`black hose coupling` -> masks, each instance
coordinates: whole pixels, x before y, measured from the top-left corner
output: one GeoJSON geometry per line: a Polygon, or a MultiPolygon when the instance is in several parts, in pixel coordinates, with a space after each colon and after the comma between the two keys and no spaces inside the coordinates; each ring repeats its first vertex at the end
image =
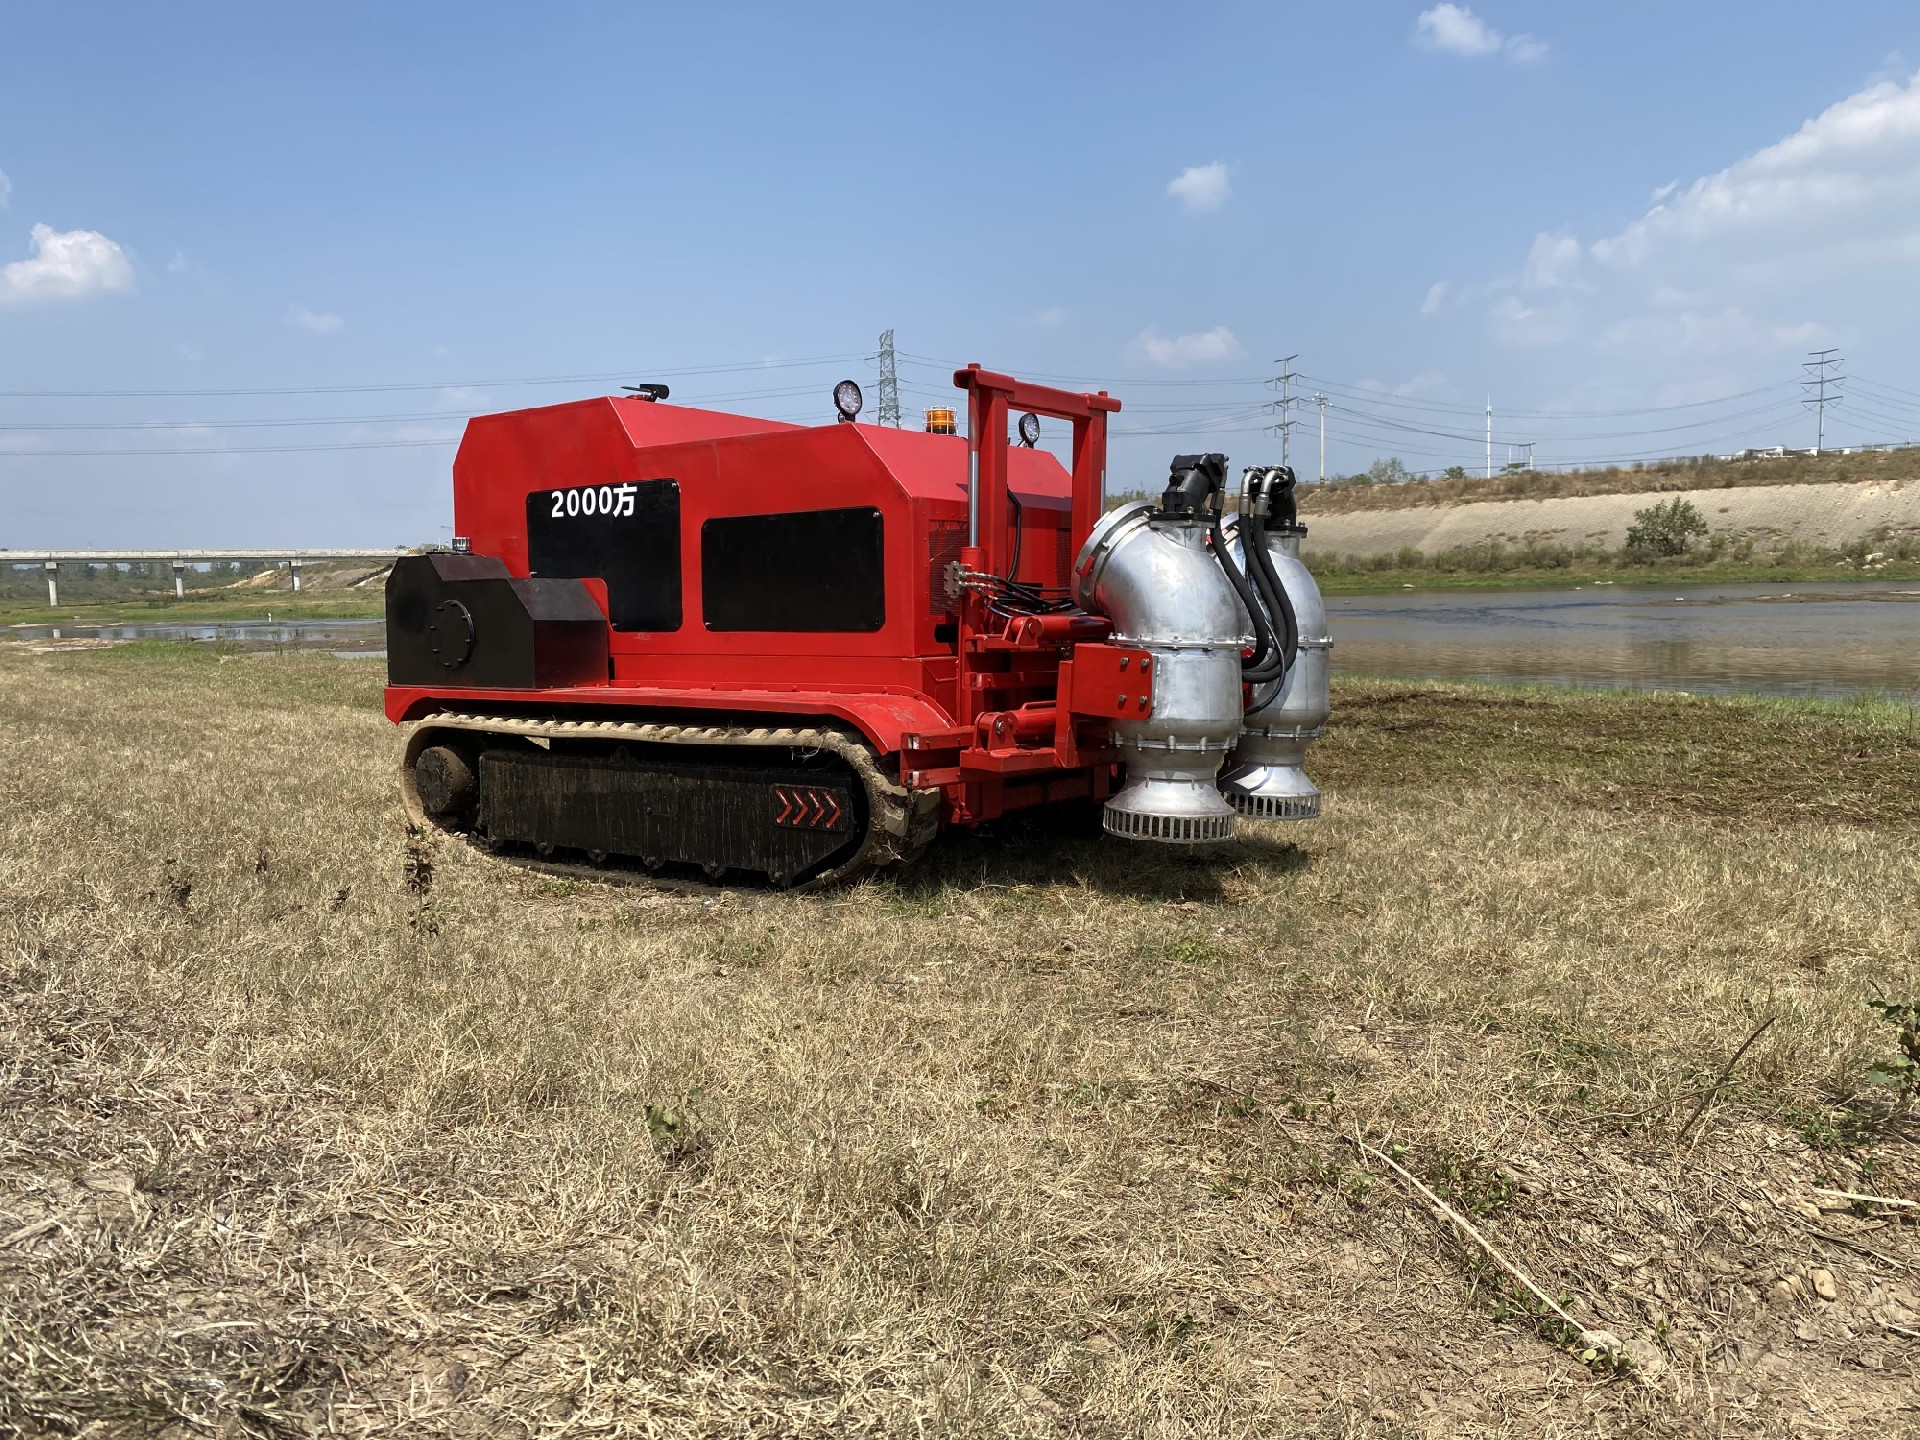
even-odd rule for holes
{"type": "Polygon", "coordinates": [[[1266,528],[1282,533],[1305,533],[1297,518],[1296,475],[1290,466],[1248,468],[1244,476],[1242,507],[1248,518],[1257,517],[1266,522],[1266,528]]]}
{"type": "Polygon", "coordinates": [[[1217,508],[1216,499],[1224,489],[1228,462],[1222,453],[1177,455],[1171,462],[1169,480],[1158,507],[1159,514],[1169,518],[1190,519],[1207,507],[1217,508]]]}
{"type": "Polygon", "coordinates": [[[1271,522],[1273,528],[1283,531],[1302,530],[1298,522],[1296,495],[1296,475],[1291,467],[1283,465],[1272,469],[1269,490],[1271,522]]]}

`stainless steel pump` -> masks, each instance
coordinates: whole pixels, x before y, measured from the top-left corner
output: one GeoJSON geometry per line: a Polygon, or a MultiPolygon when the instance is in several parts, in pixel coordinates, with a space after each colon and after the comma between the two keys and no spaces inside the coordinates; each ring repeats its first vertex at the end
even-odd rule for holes
{"type": "Polygon", "coordinates": [[[1302,769],[1307,744],[1322,735],[1329,710],[1327,620],[1318,588],[1300,558],[1293,471],[1281,466],[1246,471],[1239,516],[1229,522],[1222,514],[1226,458],[1209,454],[1177,456],[1159,504],[1138,503],[1110,512],[1093,528],[1074,565],[1075,601],[1114,622],[1116,643],[1149,650],[1154,677],[1150,715],[1114,721],[1112,734],[1126,761],[1125,785],[1105,805],[1104,826],[1111,834],[1180,844],[1229,839],[1236,813],[1259,819],[1304,819],[1320,814],[1320,793],[1302,769]]]}
{"type": "MultiPolygon", "coordinates": [[[[1323,735],[1330,710],[1329,663],[1332,642],[1323,597],[1298,552],[1305,528],[1287,516],[1267,525],[1268,559],[1290,606],[1297,638],[1295,658],[1280,680],[1255,689],[1247,707],[1243,729],[1220,784],[1224,797],[1241,814],[1253,819],[1292,820],[1315,818],[1321,813],[1321,793],[1303,769],[1307,745],[1323,735]]],[[[1259,486],[1248,484],[1242,488],[1243,513],[1225,526],[1234,561],[1246,565],[1244,507],[1257,501],[1259,486]]]]}
{"type": "Polygon", "coordinates": [[[1250,642],[1236,595],[1208,548],[1207,522],[1200,514],[1172,512],[1141,502],[1112,511],[1095,526],[1074,565],[1076,600],[1084,609],[1107,616],[1115,624],[1114,642],[1150,651],[1155,675],[1151,716],[1114,722],[1113,735],[1126,760],[1125,786],[1106,803],[1103,820],[1105,831],[1118,836],[1174,843],[1203,843],[1231,838],[1236,815],[1221,797],[1216,778],[1242,727],[1241,649],[1250,642]]]}

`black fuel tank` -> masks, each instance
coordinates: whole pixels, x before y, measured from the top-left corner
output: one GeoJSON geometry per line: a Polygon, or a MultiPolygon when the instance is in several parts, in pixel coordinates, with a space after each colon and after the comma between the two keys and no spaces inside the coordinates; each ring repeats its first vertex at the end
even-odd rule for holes
{"type": "Polygon", "coordinates": [[[389,684],[463,688],[540,689],[606,682],[609,678],[608,621],[581,580],[516,578],[498,558],[443,552],[404,557],[396,563],[385,584],[389,684]]]}

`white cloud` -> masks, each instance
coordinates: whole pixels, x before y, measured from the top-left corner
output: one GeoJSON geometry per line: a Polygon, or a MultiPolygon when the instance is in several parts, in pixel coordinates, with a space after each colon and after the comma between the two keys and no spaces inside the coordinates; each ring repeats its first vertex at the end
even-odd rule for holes
{"type": "Polygon", "coordinates": [[[1420,14],[1416,20],[1415,40],[1425,47],[1463,56],[1482,56],[1498,53],[1503,38],[1469,9],[1450,3],[1442,3],[1420,14]]]}
{"type": "Polygon", "coordinates": [[[0,172],[0,209],[9,208],[12,186],[10,180],[4,172],[0,172]]]}
{"type": "Polygon", "coordinates": [[[487,410],[491,404],[490,396],[485,391],[465,386],[450,386],[441,388],[438,394],[442,408],[477,413],[487,410]]]}
{"type": "Polygon", "coordinates": [[[1569,304],[1527,304],[1516,295],[1508,294],[1497,301],[1488,312],[1497,336],[1506,343],[1518,347],[1550,346],[1562,343],[1579,333],[1582,320],[1581,311],[1569,304]]]}
{"type": "Polygon", "coordinates": [[[1235,358],[1243,353],[1241,346],[1229,328],[1223,325],[1210,330],[1169,337],[1150,326],[1131,341],[1127,350],[1131,357],[1169,368],[1185,368],[1195,365],[1235,358]]]}
{"type": "Polygon", "coordinates": [[[1426,371],[1394,386],[1375,379],[1366,379],[1359,382],[1356,388],[1385,397],[1404,398],[1430,398],[1444,393],[1447,387],[1447,379],[1442,371],[1426,371]]]}
{"type": "Polygon", "coordinates": [[[286,321],[292,327],[306,330],[316,334],[330,334],[342,329],[344,321],[336,314],[316,312],[302,305],[291,304],[286,314],[286,321]]]}
{"type": "Polygon", "coordinates": [[[1797,352],[1833,342],[1836,338],[1829,328],[1814,322],[1770,326],[1736,305],[1717,310],[1692,310],[1669,314],[1633,316],[1609,323],[1595,339],[1596,347],[1643,354],[1650,350],[1671,356],[1738,359],[1760,348],[1782,348],[1797,352]]]}
{"type": "Polygon", "coordinates": [[[1218,210],[1231,195],[1226,164],[1222,160],[1186,168],[1167,185],[1167,193],[1180,200],[1186,210],[1194,213],[1218,210]]]}
{"type": "Polygon", "coordinates": [[[1805,122],[1793,133],[1692,182],[1661,185],[1639,217],[1594,240],[1563,232],[1537,232],[1525,257],[1509,275],[1452,295],[1477,302],[1493,336],[1509,346],[1534,348],[1579,343],[1586,348],[1567,362],[1634,372],[1643,387],[1705,371],[1752,384],[1796,373],[1801,351],[1821,344],[1858,344],[1863,325],[1893,346],[1915,323],[1911,278],[1920,261],[1920,75],[1868,85],[1805,122]]]}
{"type": "Polygon", "coordinates": [[[1576,238],[1567,234],[1555,235],[1544,232],[1537,235],[1525,265],[1522,278],[1523,289],[1536,290],[1557,288],[1568,283],[1582,256],[1582,246],[1576,238]]]}
{"type": "Polygon", "coordinates": [[[1438,313],[1448,296],[1451,288],[1449,282],[1443,280],[1434,283],[1429,289],[1420,307],[1420,313],[1424,316],[1431,316],[1438,313]]]}
{"type": "Polygon", "coordinates": [[[1910,253],[1920,241],[1920,75],[1904,83],[1880,82],[1847,98],[1804,124],[1796,133],[1657,201],[1641,218],[1591,247],[1595,259],[1616,267],[1638,266],[1682,252],[1712,252],[1722,263],[1841,247],[1858,254],[1864,244],[1910,253]]]}
{"type": "Polygon", "coordinates": [[[1028,323],[1040,329],[1056,329],[1063,325],[1069,317],[1069,312],[1060,306],[1047,306],[1032,312],[1028,318],[1028,323]]]}
{"type": "Polygon", "coordinates": [[[95,294],[131,291],[134,287],[133,267],[121,245],[94,231],[57,232],[45,224],[35,224],[30,232],[33,257],[0,266],[0,304],[17,304],[83,298],[95,294]]]}
{"type": "Polygon", "coordinates": [[[1413,38],[1415,43],[1424,48],[1470,58],[1481,58],[1502,54],[1515,63],[1534,63],[1544,58],[1548,51],[1548,45],[1526,34],[1504,36],[1467,7],[1450,3],[1441,3],[1421,13],[1417,18],[1413,38]]]}

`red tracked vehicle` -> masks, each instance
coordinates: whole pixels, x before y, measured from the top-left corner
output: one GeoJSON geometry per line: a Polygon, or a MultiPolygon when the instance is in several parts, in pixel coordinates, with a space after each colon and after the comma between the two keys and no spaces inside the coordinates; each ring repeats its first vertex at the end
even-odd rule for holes
{"type": "Polygon", "coordinates": [[[954,376],[969,398],[966,439],[931,414],[925,433],[857,424],[858,390],[846,381],[834,394],[842,422],[809,427],[668,405],[664,388],[473,419],[454,462],[455,547],[402,560],[388,581],[389,718],[411,723],[402,786],[414,818],[559,861],[698,867],[714,879],[739,871],[791,885],[843,878],[913,859],[944,825],[968,826],[1042,803],[1105,803],[1105,828],[1122,837],[1190,844],[1227,838],[1237,812],[1278,819],[1317,814],[1318,797],[1296,762],[1325,717],[1325,621],[1298,556],[1289,471],[1248,471],[1239,517],[1223,531],[1224,456],[1178,456],[1162,501],[1101,513],[1110,397],[1034,386],[972,366],[954,376]],[[1034,444],[1040,414],[1071,423],[1071,470],[1034,444]]]}

